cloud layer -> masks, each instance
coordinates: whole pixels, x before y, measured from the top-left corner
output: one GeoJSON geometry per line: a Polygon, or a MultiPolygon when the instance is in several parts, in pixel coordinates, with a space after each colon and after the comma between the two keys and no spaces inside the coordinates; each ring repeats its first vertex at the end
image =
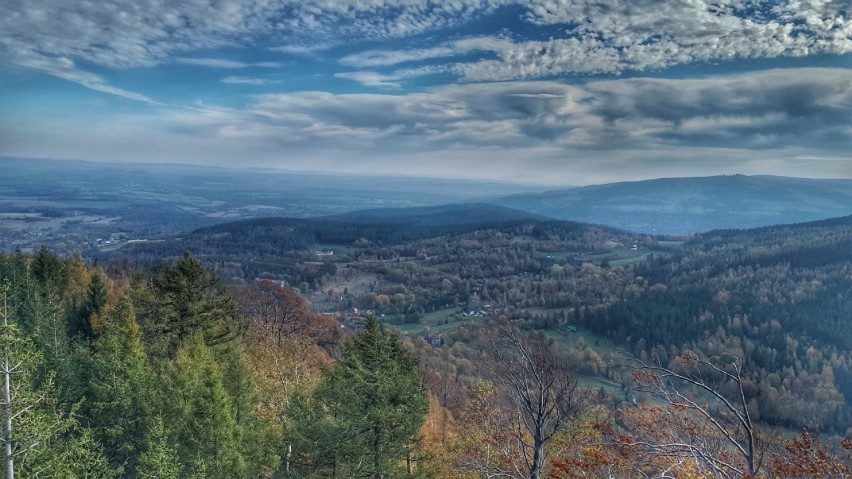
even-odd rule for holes
{"type": "MultiPolygon", "coordinates": [[[[621,0],[602,2],[587,0],[535,0],[527,2],[464,0],[433,2],[419,0],[221,0],[209,2],[169,2],[161,0],[86,2],[11,0],[0,23],[0,59],[65,77],[81,62],[116,68],[151,66],[178,56],[174,61],[213,68],[243,68],[247,62],[229,59],[183,57],[188,52],[225,47],[243,47],[273,41],[278,45],[271,48],[283,53],[316,52],[353,41],[400,39],[462,27],[501,8],[510,10],[519,20],[531,27],[552,27],[549,40],[532,40],[511,34],[474,36],[427,47],[364,51],[347,55],[340,60],[341,65],[369,69],[431,59],[446,59],[445,70],[468,82],[495,81],[553,77],[569,73],[612,73],[648,70],[697,61],[852,53],[852,25],[847,4],[840,0],[735,1],[621,0]],[[458,60],[471,52],[487,53],[491,58],[458,60]]],[[[373,77],[364,83],[385,87],[373,77]]]]}
{"type": "MultiPolygon", "coordinates": [[[[133,154],[179,161],[171,144],[206,157],[206,161],[228,164],[236,158],[244,165],[285,166],[296,169],[519,179],[560,184],[605,181],[617,170],[620,179],[731,172],[793,174],[812,177],[817,173],[839,175],[852,164],[848,149],[852,135],[852,72],[841,69],[792,69],[679,81],[663,79],[614,79],[571,85],[548,81],[448,85],[413,93],[336,94],[317,91],[256,95],[245,108],[227,108],[198,105],[149,117],[143,130],[135,132],[133,154]]],[[[79,138],[80,144],[105,144],[98,131],[79,138]]],[[[107,145],[103,150],[112,153],[116,147],[107,145]]],[[[54,142],[49,134],[42,143],[54,142]]]]}
{"type": "Polygon", "coordinates": [[[843,150],[848,147],[852,122],[852,71],[840,69],[788,69],[701,79],[681,80],[640,78],[594,81],[579,86],[547,81],[449,85],[409,94],[336,94],[315,91],[258,95],[244,110],[208,110],[175,116],[175,125],[232,135],[251,135],[294,145],[326,141],[333,135],[337,148],[439,150],[456,147],[558,147],[568,149],[620,149],[626,145],[687,147],[694,145],[722,144],[729,148],[768,149],[798,145],[843,150]]]}
{"type": "Polygon", "coordinates": [[[172,2],[165,0],[110,0],[90,2],[8,0],[0,17],[0,74],[21,69],[35,76],[45,74],[81,85],[117,102],[86,105],[104,116],[82,127],[72,112],[56,110],[54,121],[35,124],[0,118],[0,154],[49,156],[161,158],[168,161],[223,162],[238,156],[244,164],[294,168],[379,169],[401,173],[519,178],[519,174],[541,171],[538,182],[570,174],[592,180],[615,172],[639,178],[667,174],[742,172],[852,174],[848,149],[852,140],[852,63],[833,62],[831,68],[786,67],[776,60],[769,71],[749,59],[852,58],[852,21],[846,0],[495,0],[212,0],[204,2],[172,2]],[[717,75],[715,63],[741,66],[738,74],[717,75]],[[676,65],[692,65],[689,73],[671,73],[676,65]]]}

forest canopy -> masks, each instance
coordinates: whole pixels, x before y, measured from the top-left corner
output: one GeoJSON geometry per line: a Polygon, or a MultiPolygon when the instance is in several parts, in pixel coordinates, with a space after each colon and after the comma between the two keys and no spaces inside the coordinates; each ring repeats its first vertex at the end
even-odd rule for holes
{"type": "Polygon", "coordinates": [[[643,477],[653,473],[682,477],[799,477],[808,460],[815,478],[848,473],[851,370],[848,352],[852,259],[850,218],[749,231],[716,231],[677,245],[590,226],[544,222],[494,225],[348,250],[318,264],[312,282],[267,278],[228,284],[221,278],[222,264],[184,253],[150,268],[126,262],[88,263],[80,255],[62,258],[45,249],[31,255],[17,253],[0,257],[4,358],[12,388],[3,413],[14,420],[3,435],[19,477],[40,469],[52,477],[494,477],[643,477]],[[341,278],[359,279],[368,275],[372,291],[328,293],[341,278]],[[426,323],[435,312],[455,310],[457,325],[426,323]],[[605,251],[646,250],[632,261],[621,261],[605,251]],[[728,423],[725,403],[745,420],[728,423]],[[690,446],[680,452],[660,446],[674,441],[690,446]],[[319,314],[325,304],[339,309],[335,313],[319,314]]]}

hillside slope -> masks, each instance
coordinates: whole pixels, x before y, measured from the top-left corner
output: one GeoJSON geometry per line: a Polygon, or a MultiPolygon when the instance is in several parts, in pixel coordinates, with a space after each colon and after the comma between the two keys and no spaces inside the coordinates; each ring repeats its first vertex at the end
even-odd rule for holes
{"type": "Polygon", "coordinates": [[[766,176],[751,176],[736,175],[698,178],[676,178],[616,183],[540,193],[511,195],[494,200],[495,204],[520,209],[555,218],[604,224],[636,232],[659,234],[690,234],[717,229],[745,229],[771,225],[804,222],[852,214],[852,180],[823,180],[766,176]]]}

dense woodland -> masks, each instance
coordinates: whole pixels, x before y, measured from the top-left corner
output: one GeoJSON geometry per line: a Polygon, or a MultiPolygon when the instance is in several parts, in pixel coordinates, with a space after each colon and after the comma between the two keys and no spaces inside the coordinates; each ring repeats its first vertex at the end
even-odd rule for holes
{"type": "Polygon", "coordinates": [[[12,427],[3,431],[19,477],[333,477],[558,478],[581,477],[849,477],[850,365],[848,335],[852,289],[852,217],[830,221],[757,230],[712,232],[678,244],[581,224],[517,220],[482,225],[423,225],[423,230],[350,224],[341,232],[323,224],[330,236],[289,250],[278,245],[258,257],[280,253],[281,270],[248,278],[240,260],[263,229],[235,228],[249,236],[239,242],[228,228],[189,235],[199,248],[154,265],[150,245],[133,261],[87,263],[83,257],[58,257],[46,249],[29,256],[18,253],[0,258],[4,367],[11,385],[3,410],[12,427]],[[399,335],[389,323],[421,323],[431,311],[454,309],[485,313],[435,335],[426,326],[421,334],[399,335]],[[650,251],[634,261],[609,260],[605,252],[634,247],[650,251]],[[342,244],[349,247],[319,261],[313,250],[317,244],[342,244]],[[577,327],[594,335],[597,345],[563,340],[577,327]],[[372,311],[362,322],[345,321],[340,312],[356,307],[372,311]],[[334,304],[338,315],[313,313],[312,306],[334,304]],[[337,284],[361,285],[350,291],[333,291],[337,284]],[[236,248],[234,256],[223,254],[223,243],[236,248]]]}

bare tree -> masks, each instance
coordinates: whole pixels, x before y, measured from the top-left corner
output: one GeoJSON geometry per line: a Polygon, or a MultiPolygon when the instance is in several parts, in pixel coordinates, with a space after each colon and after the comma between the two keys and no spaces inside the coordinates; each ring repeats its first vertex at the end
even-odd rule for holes
{"type": "Polygon", "coordinates": [[[280,340],[286,337],[303,332],[309,327],[309,312],[306,301],[293,292],[270,280],[260,280],[250,285],[231,288],[246,317],[261,325],[280,340]]]}
{"type": "Polygon", "coordinates": [[[262,330],[265,334],[276,338],[280,342],[289,337],[301,336],[310,338],[319,345],[326,346],[336,344],[340,338],[339,326],[333,320],[311,312],[307,301],[292,291],[273,281],[264,279],[249,285],[235,286],[230,289],[245,315],[256,329],[262,330]]]}
{"type": "Polygon", "coordinates": [[[757,477],[761,467],[763,451],[759,443],[758,432],[750,413],[742,379],[742,360],[729,355],[704,359],[689,350],[671,358],[666,367],[658,361],[649,363],[632,356],[634,389],[651,395],[653,399],[649,404],[622,417],[623,424],[633,435],[622,437],[622,443],[633,448],[638,454],[664,460],[656,463],[660,468],[656,477],[675,477],[673,470],[688,467],[701,473],[727,479],[757,477]]]}
{"type": "Polygon", "coordinates": [[[547,463],[547,446],[555,436],[565,431],[567,426],[583,412],[588,404],[589,391],[579,387],[577,379],[571,368],[557,355],[552,343],[540,336],[534,337],[524,335],[502,317],[491,325],[490,343],[487,352],[493,374],[493,380],[500,387],[498,393],[503,401],[503,434],[492,434],[492,444],[502,457],[501,462],[468,461],[467,467],[474,470],[484,477],[503,477],[519,479],[538,479],[542,477],[547,463]]]}

